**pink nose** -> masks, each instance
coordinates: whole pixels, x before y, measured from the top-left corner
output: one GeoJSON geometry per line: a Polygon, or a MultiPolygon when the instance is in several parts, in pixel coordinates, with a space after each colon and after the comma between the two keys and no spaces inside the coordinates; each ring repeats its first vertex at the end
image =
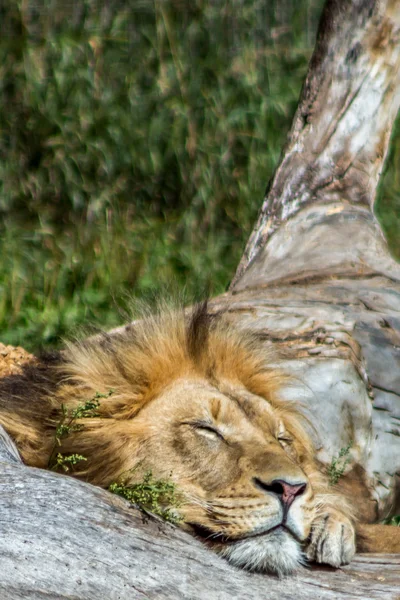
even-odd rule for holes
{"type": "Polygon", "coordinates": [[[283,480],[274,480],[270,483],[266,483],[259,479],[255,479],[256,485],[264,490],[277,496],[286,510],[290,507],[295,498],[303,494],[306,490],[307,484],[304,482],[296,484],[291,484],[283,480]]]}
{"type": "Polygon", "coordinates": [[[282,480],[276,480],[271,483],[279,485],[283,488],[283,492],[280,497],[281,502],[289,507],[296,497],[301,495],[305,492],[306,488],[306,483],[296,484],[290,484],[282,480]]]}

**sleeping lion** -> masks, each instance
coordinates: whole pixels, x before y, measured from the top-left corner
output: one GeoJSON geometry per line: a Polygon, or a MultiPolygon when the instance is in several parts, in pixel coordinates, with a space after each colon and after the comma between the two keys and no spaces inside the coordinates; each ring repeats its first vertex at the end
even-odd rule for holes
{"type": "MultiPolygon", "coordinates": [[[[105,488],[123,476],[126,485],[138,482],[149,469],[156,478],[172,478],[183,499],[179,511],[182,527],[204,540],[206,544],[239,567],[270,572],[280,575],[292,573],[302,562],[313,561],[338,567],[350,561],[355,553],[355,516],[346,497],[331,484],[316,459],[310,436],[310,425],[297,404],[282,399],[280,391],[286,377],[275,366],[277,358],[267,353],[256,334],[233,329],[222,316],[210,316],[204,304],[187,313],[166,309],[110,336],[105,334],[69,346],[61,353],[42,359],[28,359],[19,371],[0,379],[0,422],[15,441],[24,462],[35,467],[48,468],[57,450],[57,456],[79,455],[86,458],[71,466],[71,475],[105,488]],[[59,428],[64,416],[94,397],[101,398],[95,411],[76,419],[69,435],[64,437],[59,428]]],[[[360,549],[376,550],[375,536],[367,534],[360,549]]]]}

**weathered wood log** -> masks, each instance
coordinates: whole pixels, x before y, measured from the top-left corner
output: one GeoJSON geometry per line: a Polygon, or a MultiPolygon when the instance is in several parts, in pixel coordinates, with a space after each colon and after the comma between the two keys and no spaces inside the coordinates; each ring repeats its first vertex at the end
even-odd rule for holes
{"type": "Polygon", "coordinates": [[[385,242],[372,212],[377,186],[387,152],[392,126],[400,105],[400,4],[398,0],[355,0],[347,2],[328,0],[323,14],[316,46],[282,160],[270,184],[255,227],[230,288],[236,290],[297,278],[341,274],[356,275],[379,272],[398,280],[399,268],[388,256],[385,242]],[[323,227],[314,227],[323,221],[323,227]]]}
{"type": "Polygon", "coordinates": [[[400,267],[390,255],[379,225],[373,214],[375,195],[392,128],[400,103],[400,1],[374,2],[357,0],[350,3],[328,1],[321,25],[321,31],[283,159],[276,172],[231,288],[230,311],[238,307],[241,315],[232,318],[255,326],[289,352],[288,371],[296,373],[303,386],[303,395],[320,427],[322,440],[320,458],[325,464],[342,447],[352,442],[353,477],[365,490],[364,519],[375,520],[399,509],[400,424],[400,267]]]}
{"type": "Polygon", "coordinates": [[[293,578],[281,580],[238,570],[208,550],[199,542],[179,529],[133,509],[127,502],[99,488],[50,472],[24,466],[19,460],[17,450],[10,451],[10,441],[5,431],[0,432],[0,490],[2,510],[0,516],[0,597],[6,599],[51,599],[98,600],[103,597],[112,600],[152,599],[157,600],[230,600],[235,597],[242,600],[306,598],[310,600],[346,598],[355,598],[367,600],[397,598],[399,590],[400,555],[359,555],[352,564],[339,570],[327,568],[303,569],[293,578]]]}
{"type": "MultiPolygon", "coordinates": [[[[321,463],[328,464],[339,449],[352,441],[351,460],[342,484],[352,490],[365,521],[373,521],[399,509],[400,435],[400,267],[392,260],[372,211],[376,188],[388,145],[391,128],[400,103],[400,0],[328,0],[321,24],[318,41],[284,156],[270,187],[257,224],[229,292],[212,303],[211,310],[226,309],[235,326],[255,328],[264,336],[266,346],[274,342],[286,355],[286,367],[299,383],[287,390],[287,394],[303,400],[312,415],[321,463]]],[[[2,497],[0,552],[1,557],[0,588],[3,598],[123,598],[244,598],[398,598],[400,593],[400,555],[358,555],[352,564],[337,571],[326,568],[306,569],[287,581],[236,570],[186,534],[153,518],[144,520],[142,514],[107,492],[56,474],[22,466],[4,434],[0,450],[0,489],[2,497]]]]}

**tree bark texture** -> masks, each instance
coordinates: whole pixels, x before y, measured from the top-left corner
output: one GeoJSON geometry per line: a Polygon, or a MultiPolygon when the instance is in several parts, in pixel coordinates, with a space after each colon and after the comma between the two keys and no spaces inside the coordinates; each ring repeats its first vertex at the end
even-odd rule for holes
{"type": "Polygon", "coordinates": [[[320,32],[284,156],[278,168],[231,288],[229,308],[233,316],[237,306],[241,315],[232,319],[257,328],[286,352],[288,371],[296,375],[303,388],[297,390],[320,425],[320,459],[326,465],[340,448],[352,442],[352,460],[350,477],[368,490],[368,501],[364,507],[364,519],[375,520],[400,510],[400,267],[389,254],[385,239],[373,214],[375,195],[393,124],[400,104],[400,0],[376,2],[357,0],[349,3],[328,2],[322,19],[320,32]]]}
{"type": "Polygon", "coordinates": [[[2,510],[0,516],[0,598],[7,600],[21,599],[50,600],[72,599],[77,600],[154,600],[265,600],[289,600],[295,597],[309,600],[346,598],[371,599],[398,598],[399,584],[400,555],[358,555],[352,564],[339,570],[327,568],[304,569],[292,578],[283,580],[238,570],[205,548],[203,544],[177,528],[151,517],[147,518],[122,499],[99,488],[50,472],[23,466],[6,433],[0,432],[0,489],[2,510]]]}
{"type": "MultiPolygon", "coordinates": [[[[225,310],[235,327],[255,328],[264,338],[266,347],[272,343],[282,351],[285,367],[295,382],[284,393],[303,402],[316,426],[315,437],[320,463],[328,465],[340,449],[352,442],[350,457],[341,485],[350,490],[364,519],[372,522],[400,510],[400,268],[388,253],[386,243],[372,212],[376,190],[400,100],[400,0],[327,0],[316,47],[283,157],[272,181],[255,227],[229,292],[211,302],[211,311],[225,310]]],[[[1,536],[0,598],[148,599],[273,599],[400,598],[400,555],[358,555],[350,565],[339,570],[321,567],[305,569],[286,580],[237,570],[181,530],[144,515],[110,493],[64,476],[23,466],[7,435],[3,433],[0,449],[1,536]]]]}
{"type": "MultiPolygon", "coordinates": [[[[377,224],[371,217],[377,186],[387,152],[392,126],[400,105],[400,0],[328,0],[321,21],[315,49],[282,159],[271,182],[256,225],[247,245],[231,288],[236,289],[271,282],[279,275],[289,278],[295,273],[307,276],[322,271],[319,256],[310,264],[309,246],[330,246],[331,260],[324,266],[333,276],[337,269],[358,272],[361,267],[373,271],[387,268],[389,276],[393,266],[380,255],[386,255],[384,242],[375,230],[377,224]],[[293,231],[280,227],[308,208],[313,209],[311,213],[304,213],[306,219],[319,221],[328,217],[325,229],[318,229],[319,236],[300,245],[287,239],[279,255],[281,236],[271,239],[277,231],[289,237],[293,231]],[[343,238],[354,235],[345,244],[352,258],[346,265],[341,250],[343,238]],[[365,242],[365,238],[375,239],[372,248],[365,242]],[[261,268],[266,254],[272,258],[261,268]],[[360,226],[348,226],[355,221],[361,221],[360,226]],[[296,253],[298,262],[291,264],[296,253]],[[277,252],[274,261],[270,254],[277,252]],[[269,270],[273,265],[275,269],[270,275],[269,270]]],[[[303,223],[300,218],[298,235],[303,223]]],[[[298,227],[294,220],[292,227],[298,227]]]]}

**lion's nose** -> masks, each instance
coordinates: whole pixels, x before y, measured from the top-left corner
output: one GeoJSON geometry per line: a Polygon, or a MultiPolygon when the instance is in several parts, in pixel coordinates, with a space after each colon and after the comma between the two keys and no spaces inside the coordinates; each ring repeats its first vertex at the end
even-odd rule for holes
{"type": "Polygon", "coordinates": [[[273,480],[272,482],[268,483],[256,478],[255,482],[258,487],[277,496],[286,510],[290,507],[295,498],[301,495],[306,491],[307,485],[305,482],[292,484],[280,479],[273,480]]]}

